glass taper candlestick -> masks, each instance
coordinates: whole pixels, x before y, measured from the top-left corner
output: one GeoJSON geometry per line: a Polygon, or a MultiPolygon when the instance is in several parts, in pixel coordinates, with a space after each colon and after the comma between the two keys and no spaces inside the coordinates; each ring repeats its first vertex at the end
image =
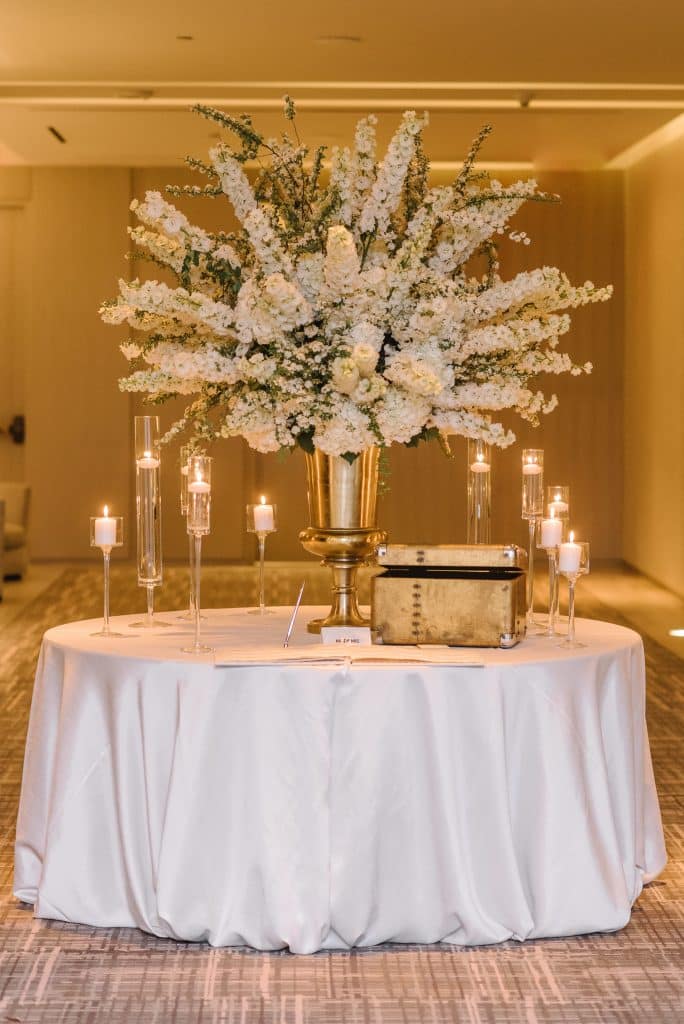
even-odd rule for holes
{"type": "Polygon", "coordinates": [[[544,454],[543,450],[537,449],[524,449],[522,453],[522,518],[528,522],[529,533],[528,544],[527,610],[527,624],[528,628],[539,625],[534,615],[534,568],[535,536],[537,523],[543,514],[544,508],[543,472],[544,454]]]}
{"type": "Polygon", "coordinates": [[[172,624],[154,616],[154,589],[162,584],[161,518],[161,491],[160,482],[161,456],[159,436],[159,416],[135,416],[136,505],[138,585],[146,589],[147,613],[143,619],[131,624],[131,628],[151,628],[168,626],[172,624]]]}
{"type": "Polygon", "coordinates": [[[557,636],[556,625],[556,621],[558,602],[558,580],[557,565],[558,549],[555,547],[545,548],[548,559],[548,581],[549,591],[548,606],[549,610],[547,623],[545,627],[540,628],[537,635],[551,637],[557,636]]]}
{"type": "Polygon", "coordinates": [[[126,635],[112,631],[110,624],[110,556],[113,548],[123,546],[123,516],[109,516],[108,506],[105,505],[103,516],[90,518],[90,547],[100,547],[102,552],[104,576],[103,585],[103,621],[102,628],[90,635],[95,636],[114,638],[122,637],[126,635]]]}
{"type": "Polygon", "coordinates": [[[275,614],[272,610],[266,608],[265,603],[265,545],[267,536],[277,530],[277,506],[266,501],[266,496],[261,496],[260,502],[256,504],[246,504],[246,527],[248,532],[255,533],[258,541],[259,559],[258,608],[251,610],[250,614],[275,614]]]}
{"type": "Polygon", "coordinates": [[[491,537],[491,446],[480,440],[468,439],[467,452],[467,500],[468,504],[467,521],[467,544],[489,544],[491,537]]]}
{"type": "Polygon", "coordinates": [[[210,533],[211,490],[211,478],[212,458],[205,455],[191,455],[188,459],[188,494],[187,531],[194,545],[194,638],[192,644],[181,649],[186,653],[199,654],[211,653],[213,648],[201,642],[201,562],[202,538],[210,533]]]}

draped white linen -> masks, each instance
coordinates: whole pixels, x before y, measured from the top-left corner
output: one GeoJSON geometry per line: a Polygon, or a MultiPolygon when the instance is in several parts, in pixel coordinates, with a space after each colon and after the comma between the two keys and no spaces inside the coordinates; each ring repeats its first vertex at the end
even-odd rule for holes
{"type": "MultiPolygon", "coordinates": [[[[666,859],[645,724],[643,649],[638,635],[622,627],[580,620],[578,630],[589,646],[571,653],[536,637],[509,651],[480,651],[484,668],[436,665],[283,665],[224,667],[180,654],[181,637],[173,630],[123,641],[89,637],[95,623],[76,623],[48,631],[44,639],[34,690],[16,842],[15,895],[35,906],[35,916],[100,926],[135,926],[160,936],[301,953],[394,941],[474,944],[617,929],[625,925],[643,884],[661,871],[666,859]]],[[[278,641],[285,631],[286,611],[264,620],[237,611],[208,612],[214,642],[232,645],[278,641]]]]}

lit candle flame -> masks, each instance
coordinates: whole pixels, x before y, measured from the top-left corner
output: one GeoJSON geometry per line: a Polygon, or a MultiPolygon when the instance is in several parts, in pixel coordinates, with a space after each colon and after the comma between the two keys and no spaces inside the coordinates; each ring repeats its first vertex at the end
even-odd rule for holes
{"type": "Polygon", "coordinates": [[[483,453],[479,452],[478,452],[476,457],[478,462],[482,462],[483,460],[483,453]]]}
{"type": "Polygon", "coordinates": [[[574,541],[574,531],[570,531],[569,535],[569,539],[570,543],[573,543],[574,541]]]}
{"type": "Polygon", "coordinates": [[[148,459],[151,458],[151,451],[144,451],[144,458],[148,459]]]}
{"type": "Polygon", "coordinates": [[[106,519],[109,515],[108,507],[105,503],[104,508],[104,516],[106,519]]]}
{"type": "Polygon", "coordinates": [[[551,507],[550,513],[550,517],[551,519],[555,519],[555,508],[553,507],[551,507]]]}
{"type": "Polygon", "coordinates": [[[260,503],[263,505],[267,504],[266,503],[266,498],[263,494],[260,498],[260,503]]]}
{"type": "Polygon", "coordinates": [[[555,496],[554,501],[559,502],[561,499],[561,495],[557,493],[555,496]]]}

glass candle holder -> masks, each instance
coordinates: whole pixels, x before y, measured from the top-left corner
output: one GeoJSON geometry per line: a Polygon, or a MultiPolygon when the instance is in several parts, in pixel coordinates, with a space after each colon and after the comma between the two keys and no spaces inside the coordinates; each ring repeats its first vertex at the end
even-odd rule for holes
{"type": "Polygon", "coordinates": [[[90,517],[90,547],[100,547],[103,557],[104,578],[103,621],[102,629],[90,635],[105,637],[121,637],[125,634],[113,632],[110,626],[110,558],[112,549],[123,545],[123,516],[110,516],[108,506],[104,505],[103,516],[90,517]]]}
{"type": "Polygon", "coordinates": [[[567,636],[558,646],[565,648],[574,648],[587,646],[575,638],[575,587],[580,576],[588,574],[590,570],[590,550],[588,542],[576,542],[572,530],[566,543],[560,544],[558,560],[558,572],[568,580],[568,629],[567,636]]]}
{"type": "Polygon", "coordinates": [[[546,512],[547,516],[560,520],[562,524],[562,540],[566,539],[569,519],[570,486],[564,485],[549,485],[546,489],[546,512]]]}
{"type": "Polygon", "coordinates": [[[131,628],[152,628],[172,625],[154,616],[154,588],[161,585],[162,579],[161,512],[161,489],[160,485],[161,457],[159,433],[159,416],[135,416],[136,508],[137,565],[138,585],[146,589],[147,601],[147,612],[144,619],[131,624],[131,628]]]}
{"type": "Polygon", "coordinates": [[[546,550],[548,561],[549,595],[549,608],[548,619],[546,627],[539,630],[537,635],[550,636],[557,636],[555,627],[558,603],[558,584],[557,563],[559,546],[562,540],[562,523],[552,512],[550,516],[541,520],[540,527],[540,541],[539,546],[546,550]]]}
{"type": "MultiPolygon", "coordinates": [[[[569,517],[570,487],[566,485],[548,485],[546,489],[546,516],[561,520],[562,528],[561,542],[567,540],[569,517]]],[[[560,616],[559,603],[560,590],[556,585],[556,602],[554,612],[554,616],[557,622],[560,616]]]]}
{"type": "Polygon", "coordinates": [[[265,608],[265,549],[266,537],[277,530],[277,505],[267,502],[266,497],[262,495],[258,504],[246,504],[246,528],[248,532],[255,533],[258,540],[259,562],[258,608],[252,610],[251,614],[258,614],[265,615],[274,613],[265,608]]]}
{"type": "Polygon", "coordinates": [[[527,613],[527,623],[528,627],[539,625],[534,616],[534,566],[535,534],[537,523],[544,511],[544,497],[543,476],[544,452],[540,449],[523,449],[522,456],[522,518],[528,521],[529,532],[528,545],[527,613]]]}
{"type": "Polygon", "coordinates": [[[480,440],[468,439],[467,452],[467,544],[489,544],[491,537],[491,446],[480,440]]]}
{"type": "MultiPolygon", "coordinates": [[[[187,444],[180,447],[180,510],[182,516],[187,516],[188,512],[188,460],[194,453],[193,445],[187,444]]],[[[188,609],[177,617],[181,621],[189,621],[193,623],[195,619],[194,598],[194,559],[195,545],[193,533],[188,533],[188,541],[189,593],[188,609]]]]}
{"type": "Polygon", "coordinates": [[[199,654],[211,653],[213,648],[201,642],[201,552],[202,538],[210,533],[212,457],[194,454],[189,457],[187,462],[188,472],[188,490],[187,531],[194,544],[194,638],[192,644],[181,649],[186,653],[199,654]]]}

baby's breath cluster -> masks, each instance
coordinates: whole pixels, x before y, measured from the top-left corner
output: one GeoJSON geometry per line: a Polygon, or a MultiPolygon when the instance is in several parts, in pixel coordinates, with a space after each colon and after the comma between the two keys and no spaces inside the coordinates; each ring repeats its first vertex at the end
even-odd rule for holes
{"type": "Polygon", "coordinates": [[[169,193],[228,198],[241,227],[236,233],[212,234],[194,226],[156,191],[131,205],[140,225],[129,230],[137,251],[176,274],[176,288],[154,281],[120,281],[119,296],[100,311],[106,323],[129,325],[135,334],[121,348],[133,371],[119,383],[124,390],[143,392],[154,402],[180,395],[190,396],[187,411],[168,436],[187,430],[198,440],[239,435],[261,453],[294,446],[351,458],[370,445],[410,444],[439,435],[459,434],[506,446],[515,439],[492,415],[509,408],[534,424],[557,403],[533,386],[540,374],[591,372],[591,365],[578,366],[557,345],[570,326],[569,309],[609,298],[611,287],[573,286],[559,269],[544,266],[504,281],[499,274],[496,239],[503,234],[527,246],[529,237],[508,224],[525,201],[555,199],[539,191],[534,180],[506,186],[472,170],[488,126],[477,137],[454,183],[430,189],[421,138],[427,119],[406,111],[380,163],[376,158],[376,119],[370,115],[358,123],[353,147],[333,150],[328,178],[323,179],[324,149],[310,155],[297,136],[294,103],[286,97],[285,115],[296,137],[263,138],[247,116],[237,118],[201,105],[197,110],[227,132],[233,143],[221,142],[210,151],[210,162],[188,161],[210,183],[169,193]],[[479,276],[469,269],[475,256],[485,259],[479,276]],[[253,181],[245,171],[246,163],[258,167],[253,181]]]}

